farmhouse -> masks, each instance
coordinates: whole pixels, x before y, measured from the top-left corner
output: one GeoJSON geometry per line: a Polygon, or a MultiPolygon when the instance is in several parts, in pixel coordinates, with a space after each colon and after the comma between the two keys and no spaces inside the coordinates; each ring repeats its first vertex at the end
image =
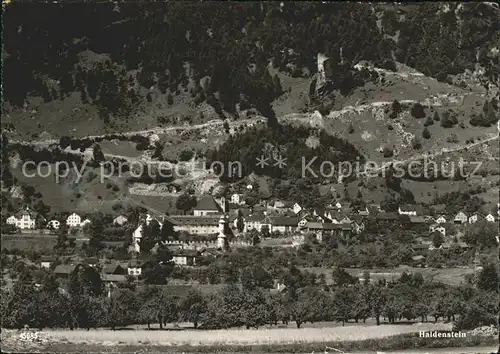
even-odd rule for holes
{"type": "Polygon", "coordinates": [[[127,270],[119,264],[117,263],[113,263],[115,264],[107,264],[103,269],[103,273],[106,274],[119,275],[123,275],[127,274],[127,270]]]}
{"type": "Polygon", "coordinates": [[[22,230],[29,229],[35,229],[36,221],[36,214],[26,207],[26,208],[20,211],[15,215],[11,216],[6,220],[7,224],[13,225],[22,230]]]}
{"type": "Polygon", "coordinates": [[[68,265],[70,264],[59,264],[61,265],[57,265],[54,270],[54,274],[57,276],[55,277],[69,279],[69,276],[75,271],[76,267],[76,265],[74,264],[68,265]]]}
{"type": "Polygon", "coordinates": [[[52,256],[42,256],[40,260],[40,267],[49,269],[52,264],[56,261],[56,258],[52,256]]]}
{"type": "Polygon", "coordinates": [[[74,213],[72,213],[72,214],[68,216],[66,220],[66,224],[70,227],[80,227],[81,225],[81,218],[78,214],[74,213]]]}
{"type": "Polygon", "coordinates": [[[140,276],[142,273],[142,268],[144,264],[136,258],[132,258],[129,263],[127,269],[127,271],[128,275],[135,276],[140,276]]]}
{"type": "Polygon", "coordinates": [[[446,217],[442,215],[440,215],[435,221],[437,222],[435,223],[442,224],[447,222],[447,221],[446,217]]]}
{"type": "Polygon", "coordinates": [[[460,211],[455,217],[454,219],[454,223],[457,224],[463,224],[467,222],[468,221],[468,217],[467,216],[464,212],[460,211]]]}
{"type": "Polygon", "coordinates": [[[212,196],[206,195],[199,200],[196,207],[193,209],[194,215],[195,216],[206,216],[214,214],[218,214],[222,212],[221,208],[216,202],[212,196]]]}
{"type": "Polygon", "coordinates": [[[491,214],[488,214],[485,218],[486,221],[491,222],[495,222],[495,217],[494,215],[490,213],[491,214]]]}
{"type": "Polygon", "coordinates": [[[469,224],[476,223],[479,219],[479,215],[476,213],[472,214],[472,215],[468,217],[468,222],[469,224]]]}
{"type": "Polygon", "coordinates": [[[282,232],[280,233],[296,231],[298,228],[298,217],[274,216],[266,216],[262,223],[262,226],[267,225],[269,229],[269,232],[282,232]]]}
{"type": "Polygon", "coordinates": [[[429,227],[429,231],[432,232],[438,231],[439,232],[444,236],[446,236],[446,228],[440,224],[434,224],[429,227]]]}
{"type": "Polygon", "coordinates": [[[196,265],[196,260],[200,255],[199,251],[196,250],[181,249],[173,251],[173,257],[172,259],[175,264],[181,266],[192,266],[196,265]]]}
{"type": "Polygon", "coordinates": [[[258,211],[251,214],[245,218],[245,228],[246,230],[250,230],[254,229],[258,231],[262,230],[261,229],[262,224],[265,218],[266,217],[264,213],[258,211]]]}

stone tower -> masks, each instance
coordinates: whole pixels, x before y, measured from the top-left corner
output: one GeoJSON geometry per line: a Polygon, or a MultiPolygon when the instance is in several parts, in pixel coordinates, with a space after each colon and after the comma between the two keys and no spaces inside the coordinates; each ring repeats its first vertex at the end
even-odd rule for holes
{"type": "Polygon", "coordinates": [[[218,234],[217,239],[217,248],[222,250],[226,250],[227,248],[227,244],[226,231],[227,221],[224,215],[222,215],[219,220],[218,234]]]}

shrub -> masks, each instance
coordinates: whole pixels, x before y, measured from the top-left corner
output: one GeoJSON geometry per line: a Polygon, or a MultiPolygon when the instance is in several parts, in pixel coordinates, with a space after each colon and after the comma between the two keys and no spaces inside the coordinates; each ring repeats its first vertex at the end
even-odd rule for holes
{"type": "Polygon", "coordinates": [[[387,158],[392,157],[394,154],[393,150],[391,148],[385,147],[382,152],[384,157],[387,158]]]}
{"type": "Polygon", "coordinates": [[[426,119],[425,123],[424,121],[424,126],[429,126],[434,124],[434,121],[429,115],[426,119]]]}
{"type": "Polygon", "coordinates": [[[419,102],[416,102],[411,108],[410,112],[412,116],[418,119],[423,118],[425,117],[425,113],[424,108],[419,102]]]}
{"type": "Polygon", "coordinates": [[[423,138],[426,139],[430,139],[431,135],[428,129],[426,128],[428,127],[425,127],[422,133],[423,138]]]}

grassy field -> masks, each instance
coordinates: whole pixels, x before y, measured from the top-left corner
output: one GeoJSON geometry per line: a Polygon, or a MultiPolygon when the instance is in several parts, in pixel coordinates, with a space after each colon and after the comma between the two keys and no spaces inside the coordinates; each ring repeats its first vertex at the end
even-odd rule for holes
{"type": "Polygon", "coordinates": [[[157,331],[139,330],[133,331],[89,330],[51,330],[45,332],[52,340],[86,344],[91,343],[110,343],[128,345],[141,344],[150,344],[171,346],[190,345],[259,345],[324,342],[347,341],[353,341],[382,338],[399,334],[412,333],[425,330],[451,330],[451,324],[435,324],[428,323],[419,325],[351,326],[347,327],[309,328],[264,329],[250,330],[231,329],[207,331],[188,330],[178,331],[157,331]]]}
{"type": "MultiPolygon", "coordinates": [[[[465,281],[465,276],[474,272],[474,268],[442,268],[444,269],[428,268],[398,267],[399,268],[383,269],[362,269],[354,268],[346,269],[352,276],[362,277],[364,270],[370,272],[370,278],[374,281],[381,279],[391,280],[400,277],[403,272],[421,273],[425,279],[456,286],[465,281]]],[[[322,268],[302,268],[305,270],[319,274],[325,274],[325,279],[328,285],[329,284],[333,283],[331,276],[332,269],[322,268]]]]}
{"type": "MultiPolygon", "coordinates": [[[[13,331],[2,330],[2,350],[10,350],[29,349],[30,351],[59,352],[151,352],[178,353],[185,352],[208,353],[297,353],[324,352],[327,347],[329,352],[356,353],[371,353],[382,350],[403,350],[421,348],[449,348],[483,347],[481,352],[484,353],[484,347],[496,345],[497,337],[487,337],[467,336],[463,338],[421,338],[414,332],[421,328],[413,327],[407,332],[400,326],[384,326],[367,332],[359,333],[354,326],[350,332],[330,335],[323,333],[312,334],[302,330],[298,333],[288,330],[284,337],[283,332],[255,330],[189,331],[189,339],[183,342],[178,339],[187,339],[184,335],[177,337],[181,332],[166,331],[142,333],[126,331],[116,332],[103,330],[99,331],[73,331],[71,335],[67,335],[68,331],[50,331],[38,333],[38,342],[23,342],[16,340],[20,335],[13,331]]],[[[448,353],[445,349],[441,349],[438,353],[448,353]]]]}

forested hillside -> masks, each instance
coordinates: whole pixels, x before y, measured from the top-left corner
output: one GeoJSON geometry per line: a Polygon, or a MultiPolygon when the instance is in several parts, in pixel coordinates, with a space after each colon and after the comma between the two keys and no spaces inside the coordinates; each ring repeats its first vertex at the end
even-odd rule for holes
{"type": "Polygon", "coordinates": [[[443,80],[450,74],[458,74],[481,63],[489,80],[498,82],[499,10],[492,5],[480,3],[457,4],[427,3],[398,6],[374,4],[304,2],[300,3],[219,3],[215,2],[107,3],[92,4],[85,3],[27,4],[14,1],[5,7],[4,22],[4,100],[14,106],[23,106],[27,95],[42,96],[45,102],[62,99],[71,92],[80,91],[82,101],[91,103],[99,109],[100,117],[106,121],[110,116],[128,116],[150,98],[146,89],[155,86],[170,97],[188,88],[195,104],[206,101],[220,111],[235,112],[235,104],[254,106],[274,124],[276,120],[269,104],[282,93],[278,77],[272,78],[267,69],[270,60],[277,69],[296,77],[316,72],[316,54],[321,51],[333,60],[333,71],[345,75],[350,75],[345,68],[367,59],[380,67],[393,68],[396,61],[409,65],[430,76],[443,80]],[[81,63],[81,53],[89,52],[105,55],[106,60],[89,67],[81,63]]]}

